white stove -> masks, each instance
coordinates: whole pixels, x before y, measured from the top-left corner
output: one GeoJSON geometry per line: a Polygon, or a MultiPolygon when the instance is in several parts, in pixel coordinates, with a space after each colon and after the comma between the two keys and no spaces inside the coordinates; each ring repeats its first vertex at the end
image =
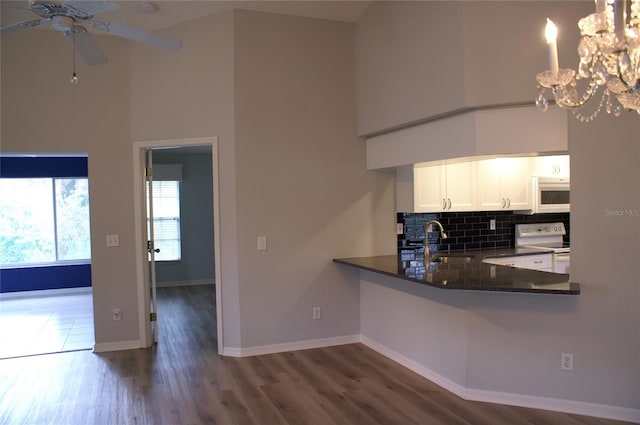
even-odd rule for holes
{"type": "Polygon", "coordinates": [[[568,243],[564,242],[563,237],[567,233],[563,222],[556,223],[522,224],[516,225],[516,232],[515,247],[524,247],[544,249],[553,252],[554,262],[554,266],[553,270],[558,273],[569,273],[570,257],[570,247],[568,243]]]}

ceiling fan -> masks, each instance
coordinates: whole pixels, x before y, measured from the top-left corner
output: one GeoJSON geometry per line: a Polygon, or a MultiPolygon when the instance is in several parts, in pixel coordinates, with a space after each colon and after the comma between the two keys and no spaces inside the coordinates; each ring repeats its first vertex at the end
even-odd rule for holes
{"type": "Polygon", "coordinates": [[[100,18],[95,15],[119,8],[118,4],[109,0],[71,0],[63,1],[41,0],[30,0],[27,9],[36,14],[39,18],[12,24],[0,28],[0,35],[27,28],[37,27],[48,22],[54,30],[62,31],[67,40],[72,44],[74,51],[86,65],[98,65],[107,62],[107,57],[86,28],[89,27],[95,30],[161,48],[176,51],[181,48],[181,41],[141,29],[100,18]]]}

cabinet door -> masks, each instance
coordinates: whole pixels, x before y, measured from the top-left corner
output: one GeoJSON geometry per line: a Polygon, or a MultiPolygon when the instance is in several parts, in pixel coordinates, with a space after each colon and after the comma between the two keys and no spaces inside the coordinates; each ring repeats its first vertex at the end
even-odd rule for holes
{"type": "Polygon", "coordinates": [[[543,156],[532,158],[532,176],[551,177],[557,177],[568,178],[570,175],[570,159],[569,155],[554,155],[550,156],[543,156]]]}
{"type": "Polygon", "coordinates": [[[488,211],[503,210],[506,206],[506,201],[502,195],[500,186],[501,174],[499,159],[490,159],[486,160],[481,160],[477,162],[477,181],[476,188],[478,209],[488,211]]]}
{"type": "Polygon", "coordinates": [[[447,208],[446,197],[444,191],[445,181],[445,175],[444,166],[435,165],[437,166],[417,167],[414,170],[414,212],[441,212],[447,208]]]}
{"type": "Polygon", "coordinates": [[[475,192],[476,180],[476,165],[473,161],[461,162],[463,163],[448,164],[443,167],[445,171],[446,191],[446,203],[447,211],[472,211],[477,209],[475,192]]]}
{"type": "Polygon", "coordinates": [[[477,164],[477,201],[479,210],[525,210],[531,208],[531,183],[529,158],[496,158],[487,160],[480,160],[477,164]]]}
{"type": "Polygon", "coordinates": [[[500,158],[502,174],[500,180],[502,195],[507,201],[506,210],[525,210],[531,208],[531,185],[530,162],[530,158],[500,158]]]}

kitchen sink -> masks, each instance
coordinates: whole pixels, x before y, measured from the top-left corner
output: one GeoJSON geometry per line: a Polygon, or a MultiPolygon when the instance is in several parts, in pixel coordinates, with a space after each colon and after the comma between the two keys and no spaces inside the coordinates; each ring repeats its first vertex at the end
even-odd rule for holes
{"type": "Polygon", "coordinates": [[[430,257],[429,262],[448,264],[460,264],[469,263],[473,261],[474,255],[449,255],[447,256],[442,256],[430,257]]]}

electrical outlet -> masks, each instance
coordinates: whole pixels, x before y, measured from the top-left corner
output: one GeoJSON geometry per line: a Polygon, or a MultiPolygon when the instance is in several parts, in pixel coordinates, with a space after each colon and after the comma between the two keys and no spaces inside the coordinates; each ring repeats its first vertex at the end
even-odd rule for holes
{"type": "Polygon", "coordinates": [[[314,320],[318,320],[321,319],[321,308],[319,307],[314,307],[313,310],[313,318],[314,320]]]}
{"type": "Polygon", "coordinates": [[[404,233],[403,224],[404,223],[396,223],[396,234],[398,235],[402,235],[404,233]]]}
{"type": "Polygon", "coordinates": [[[572,371],[573,369],[573,354],[571,353],[562,353],[561,356],[561,370],[572,371]]]}
{"type": "Polygon", "coordinates": [[[122,316],[121,309],[115,308],[117,309],[113,309],[113,319],[114,321],[118,321],[122,320],[122,316]]]}
{"type": "Polygon", "coordinates": [[[494,219],[490,219],[489,225],[489,229],[492,230],[496,230],[496,220],[494,219]]]}
{"type": "Polygon", "coordinates": [[[261,251],[267,250],[267,240],[266,236],[258,236],[257,241],[257,249],[261,251]]]}

